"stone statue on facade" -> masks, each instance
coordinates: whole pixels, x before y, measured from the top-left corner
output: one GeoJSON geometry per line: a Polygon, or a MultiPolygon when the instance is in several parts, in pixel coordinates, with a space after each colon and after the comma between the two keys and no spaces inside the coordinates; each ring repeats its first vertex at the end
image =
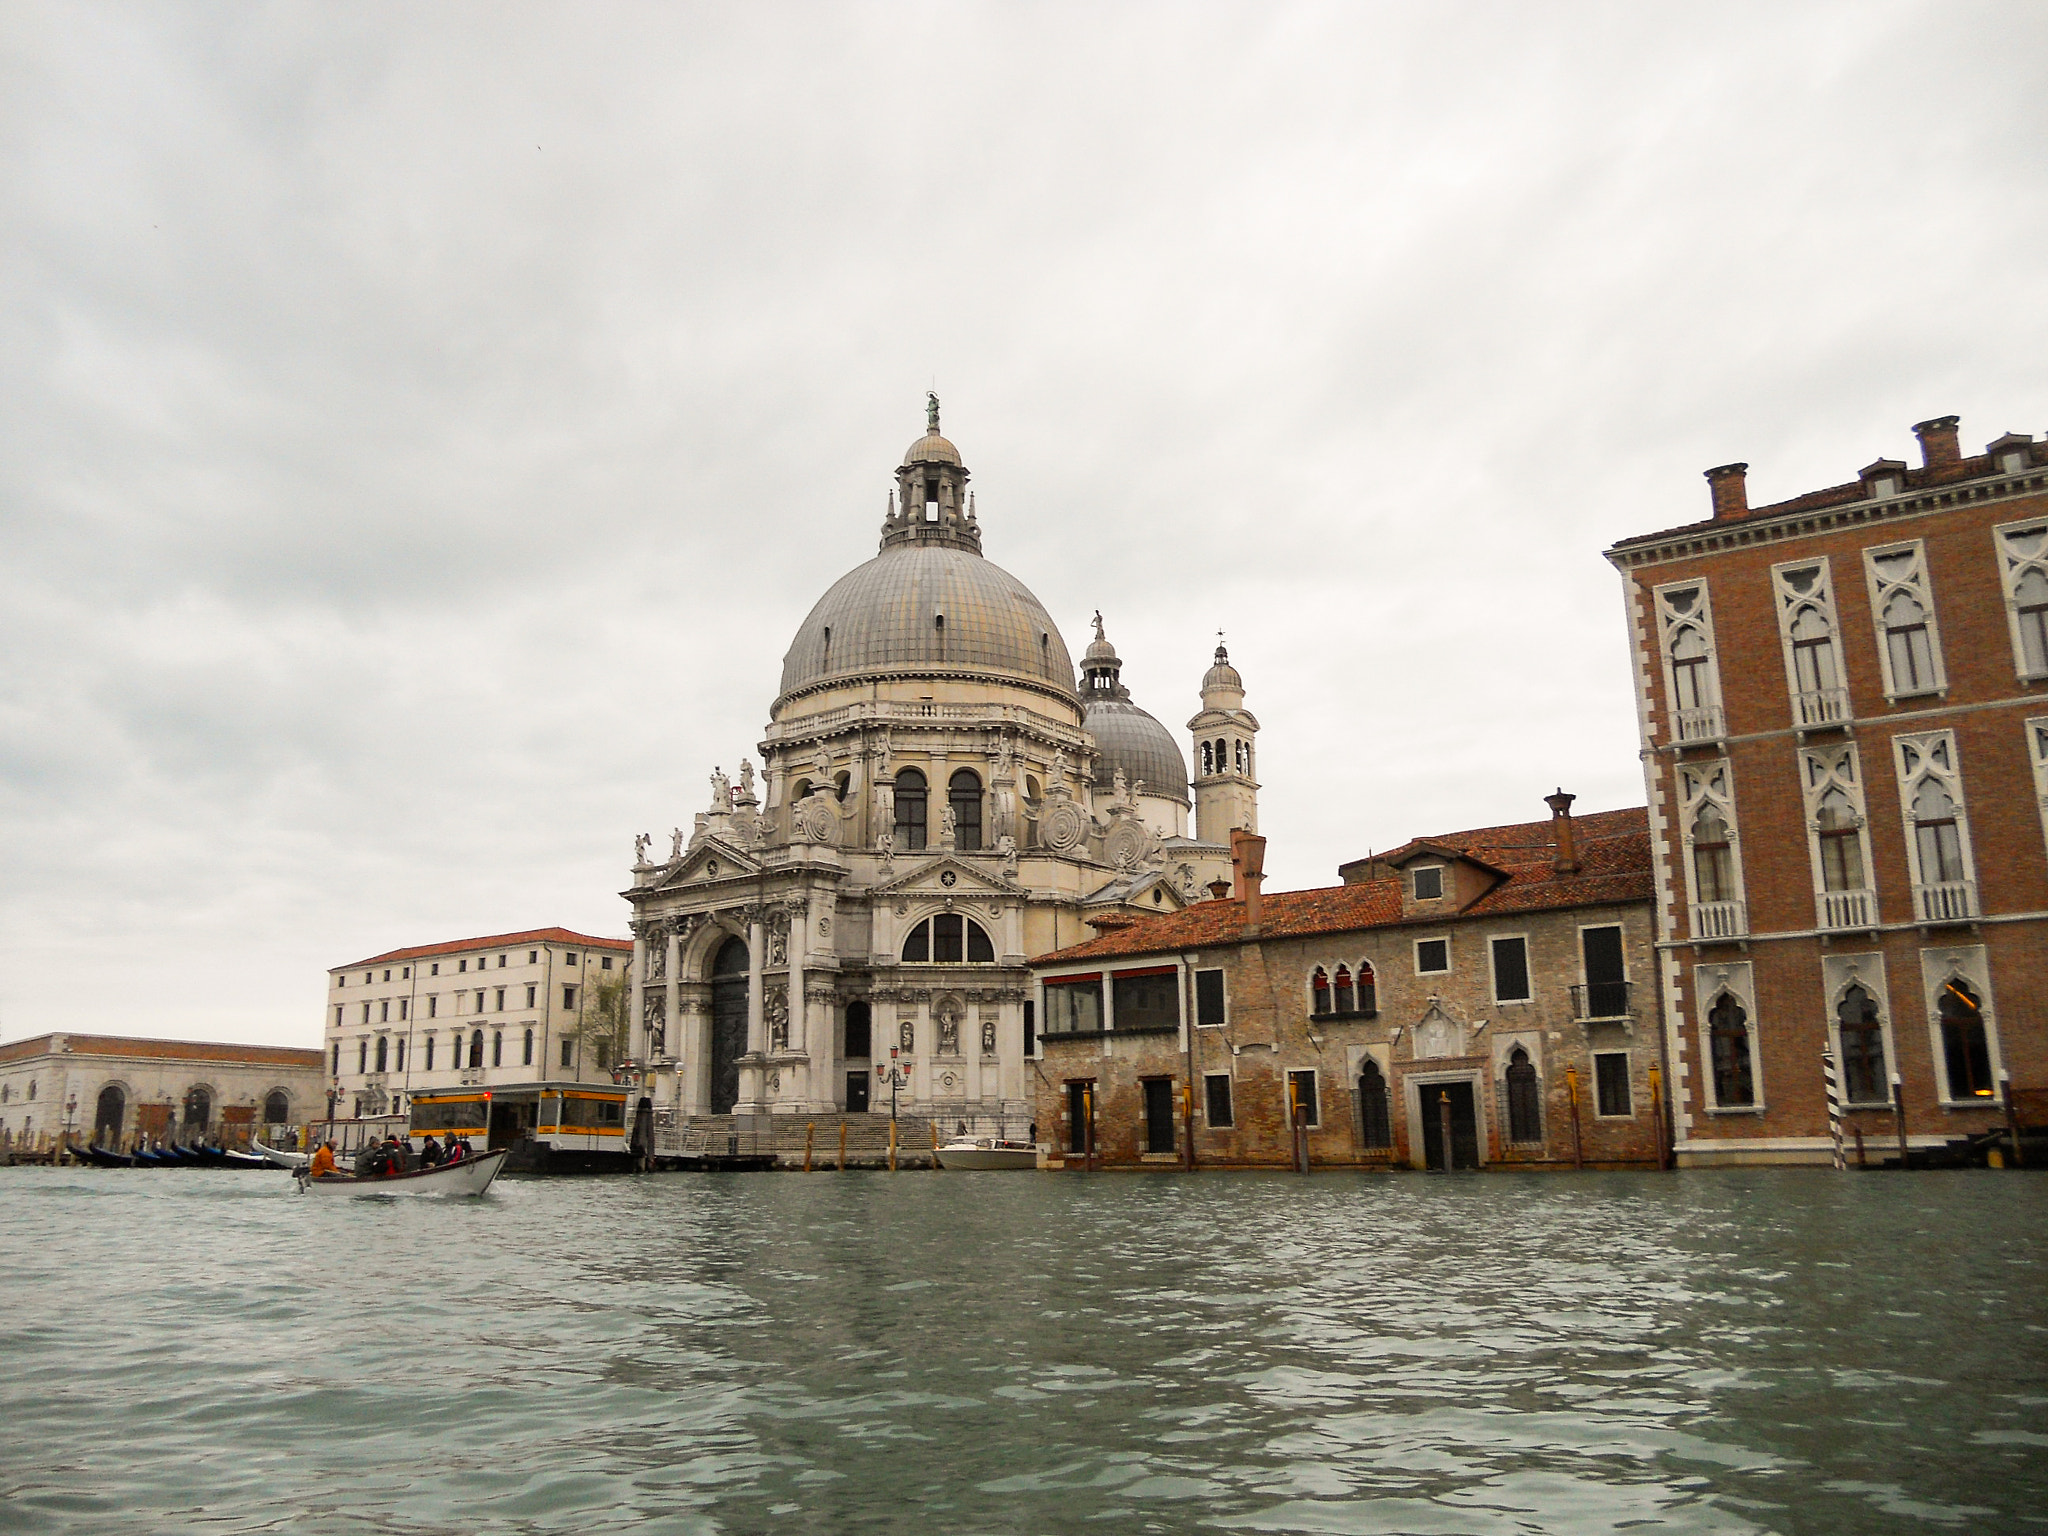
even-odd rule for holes
{"type": "Polygon", "coordinates": [[[716,814],[730,813],[732,807],[731,783],[720,767],[715,767],[710,777],[712,792],[711,813],[716,814]]]}
{"type": "Polygon", "coordinates": [[[737,798],[738,803],[758,803],[755,788],[755,771],[749,759],[743,757],[740,772],[739,792],[737,798]]]}
{"type": "Polygon", "coordinates": [[[985,1056],[994,1056],[997,1052],[997,1025],[994,1019],[984,1018],[982,1022],[982,1051],[985,1056]]]}
{"type": "Polygon", "coordinates": [[[901,1051],[907,1054],[914,1052],[915,1030],[914,1020],[904,1019],[899,1022],[899,1044],[901,1051]]]}
{"type": "Polygon", "coordinates": [[[942,849],[952,849],[956,848],[957,819],[953,807],[949,803],[941,808],[941,834],[940,845],[942,849]]]}
{"type": "Polygon", "coordinates": [[[645,833],[636,835],[634,842],[634,866],[644,866],[647,862],[646,857],[648,848],[651,843],[651,836],[645,833]]]}
{"type": "Polygon", "coordinates": [[[958,1021],[950,1016],[941,1016],[939,1023],[939,1053],[943,1055],[953,1055],[958,1053],[958,1021]]]}
{"type": "Polygon", "coordinates": [[[680,860],[683,854],[685,835],[684,831],[678,826],[672,830],[672,836],[671,861],[680,860]]]}
{"type": "Polygon", "coordinates": [[[1008,833],[1003,833],[997,840],[996,849],[1002,860],[1003,871],[1005,875],[1013,879],[1018,875],[1018,849],[1016,839],[1008,833]]]}
{"type": "Polygon", "coordinates": [[[935,392],[928,391],[927,402],[927,410],[928,432],[935,435],[939,433],[940,411],[940,402],[935,392]]]}
{"type": "Polygon", "coordinates": [[[771,1048],[783,1052],[789,1048],[790,1034],[789,1002],[786,994],[778,989],[769,993],[765,1005],[771,1048]]]}

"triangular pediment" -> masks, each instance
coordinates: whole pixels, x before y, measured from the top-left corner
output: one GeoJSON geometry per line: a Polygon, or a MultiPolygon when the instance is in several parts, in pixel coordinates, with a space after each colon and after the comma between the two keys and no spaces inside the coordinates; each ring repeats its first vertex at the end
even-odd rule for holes
{"type": "Polygon", "coordinates": [[[876,896],[923,894],[997,894],[1020,897],[1027,894],[1022,886],[974,863],[945,853],[902,872],[873,888],[876,896]],[[945,877],[949,874],[953,877],[949,883],[945,877]]]}
{"type": "Polygon", "coordinates": [[[752,854],[718,838],[708,837],[686,852],[682,860],[656,882],[653,889],[670,889],[681,886],[760,874],[765,866],[752,854]]]}
{"type": "Polygon", "coordinates": [[[1145,912],[1163,914],[1181,911],[1190,904],[1190,899],[1183,894],[1166,871],[1151,871],[1112,880],[1083,898],[1083,909],[1098,906],[1128,906],[1142,908],[1145,912]],[[1161,899],[1154,901],[1154,891],[1160,893],[1161,899]]]}

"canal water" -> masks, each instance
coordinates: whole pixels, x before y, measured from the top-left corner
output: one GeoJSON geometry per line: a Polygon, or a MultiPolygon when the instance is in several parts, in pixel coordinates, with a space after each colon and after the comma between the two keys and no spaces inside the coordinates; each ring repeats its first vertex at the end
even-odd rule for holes
{"type": "Polygon", "coordinates": [[[780,1174],[503,1182],[481,1202],[306,1200],[279,1174],[0,1169],[0,1530],[88,1532],[1294,1532],[1434,1536],[1634,1532],[2019,1532],[2048,1528],[2048,1176],[1987,1172],[1889,1176],[1800,1171],[1565,1176],[780,1174]]]}

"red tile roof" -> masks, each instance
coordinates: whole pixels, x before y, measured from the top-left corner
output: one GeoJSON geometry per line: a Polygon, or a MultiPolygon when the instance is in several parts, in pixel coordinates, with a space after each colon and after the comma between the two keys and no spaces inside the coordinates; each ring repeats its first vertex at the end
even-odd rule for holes
{"type": "Polygon", "coordinates": [[[0,1062],[20,1060],[51,1053],[58,1041],[71,1054],[283,1066],[320,1070],[324,1064],[321,1050],[211,1042],[193,1042],[58,1032],[0,1045],[0,1062]]]}
{"type": "MultiPolygon", "coordinates": [[[[1401,881],[1390,879],[1316,889],[1263,893],[1259,940],[1264,941],[1411,923],[1435,926],[1505,913],[1650,901],[1653,893],[1646,808],[1634,807],[1573,818],[1579,871],[1565,876],[1555,871],[1551,820],[1439,835],[1421,841],[1454,848],[1507,872],[1507,878],[1458,914],[1403,918],[1401,881]]],[[[1144,918],[1092,940],[1034,958],[1033,965],[1116,956],[1162,953],[1242,941],[1245,937],[1243,900],[1202,901],[1178,913],[1144,918]]]]}
{"type": "Polygon", "coordinates": [[[607,938],[585,935],[559,927],[554,927],[397,949],[370,957],[352,964],[331,968],[330,974],[378,964],[528,943],[535,944],[573,944],[581,947],[629,953],[633,947],[633,940],[607,938]]]}

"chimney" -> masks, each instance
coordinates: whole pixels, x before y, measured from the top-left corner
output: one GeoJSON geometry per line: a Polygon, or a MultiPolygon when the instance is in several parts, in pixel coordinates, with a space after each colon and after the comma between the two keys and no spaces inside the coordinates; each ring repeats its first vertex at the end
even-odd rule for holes
{"type": "Polygon", "coordinates": [[[1232,863],[1236,881],[1236,894],[1245,901],[1245,927],[1255,932],[1261,924],[1261,889],[1263,878],[1263,860],[1266,844],[1265,838],[1238,827],[1231,832],[1232,863]]]}
{"type": "Polygon", "coordinates": [[[1708,469],[1704,474],[1710,485],[1714,519],[1741,517],[1749,510],[1746,487],[1747,463],[1732,463],[1708,469]]]}
{"type": "Polygon", "coordinates": [[[1560,789],[1544,799],[1552,814],[1555,847],[1554,870],[1561,875],[1577,873],[1580,867],[1576,854],[1574,828],[1570,809],[1576,797],[1560,789]]]}
{"type": "Polygon", "coordinates": [[[1930,472],[1958,466],[1961,461],[1959,442],[1959,417],[1952,415],[1919,422],[1913,428],[1921,446],[1924,468],[1930,472]]]}
{"type": "Polygon", "coordinates": [[[1229,898],[1232,890],[1232,882],[1220,879],[1209,883],[1207,887],[1210,895],[1213,900],[1221,901],[1229,898]]]}

